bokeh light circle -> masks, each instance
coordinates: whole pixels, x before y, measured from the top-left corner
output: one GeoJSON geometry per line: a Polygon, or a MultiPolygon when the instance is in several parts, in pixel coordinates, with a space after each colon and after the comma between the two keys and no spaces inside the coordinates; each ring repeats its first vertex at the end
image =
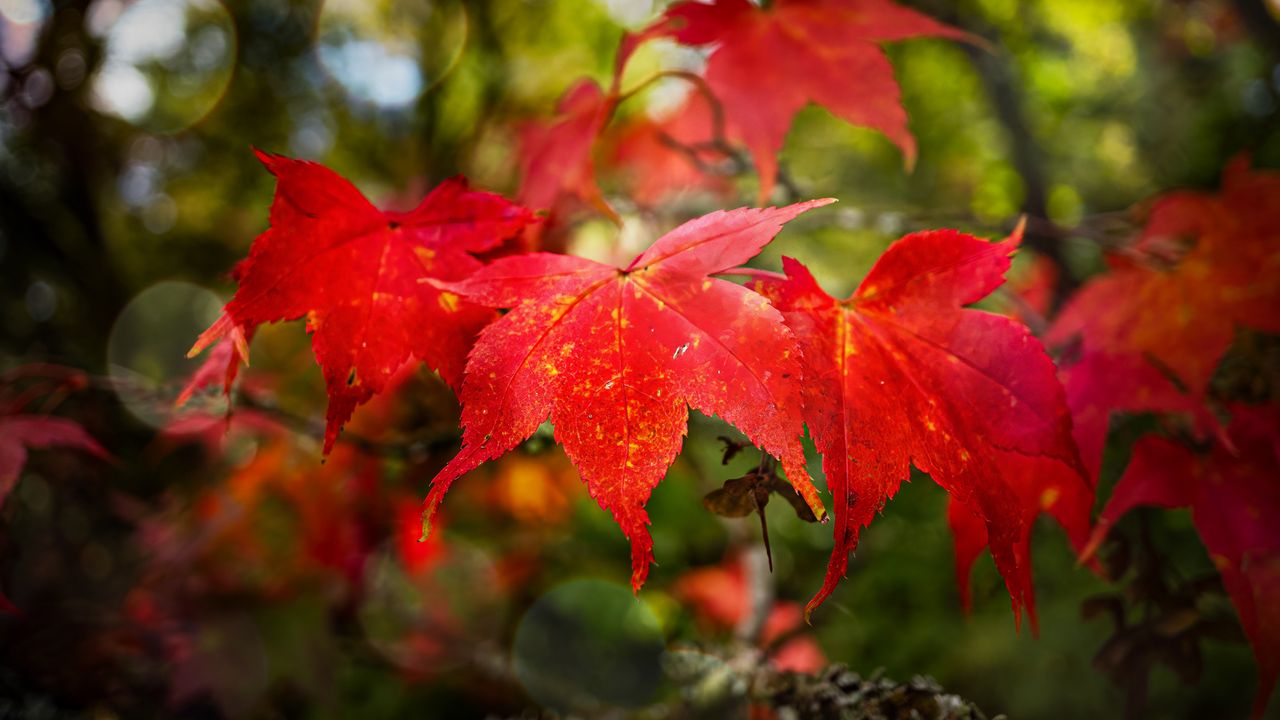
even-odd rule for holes
{"type": "Polygon", "coordinates": [[[51,9],[49,0],[0,0],[0,14],[5,22],[17,24],[32,24],[44,21],[49,16],[51,9]]]}
{"type": "Polygon", "coordinates": [[[114,115],[150,132],[172,133],[191,126],[209,113],[224,95],[232,79],[236,55],[236,33],[234,23],[228,10],[218,0],[139,0],[122,11],[105,31],[104,61],[92,80],[92,100],[95,108],[104,113],[114,115]]]}
{"type": "Polygon", "coordinates": [[[435,0],[428,2],[400,3],[375,2],[368,0],[326,0],[318,20],[316,50],[319,62],[329,76],[339,84],[352,99],[384,109],[404,108],[412,104],[426,91],[448,76],[460,60],[467,41],[468,21],[464,2],[460,0],[435,0]]]}
{"type": "Polygon", "coordinates": [[[430,558],[414,567],[408,566],[391,549],[369,558],[367,591],[359,610],[359,620],[368,641],[396,666],[411,673],[429,674],[472,662],[477,649],[496,644],[507,608],[497,567],[487,552],[456,537],[446,535],[443,541],[436,539],[430,558]]]}
{"type": "Polygon", "coordinates": [[[600,580],[580,579],[560,585],[540,597],[522,618],[514,639],[513,662],[516,675],[529,694],[543,706],[560,712],[597,711],[606,708],[637,708],[649,703],[662,679],[661,661],[665,642],[655,614],[625,586],[600,580]]]}
{"type": "MultiPolygon", "coordinates": [[[[113,388],[131,414],[152,427],[162,427],[172,419],[176,411],[173,405],[182,388],[203,359],[189,360],[185,355],[195,338],[218,317],[223,303],[213,292],[190,283],[167,281],[151,286],[134,297],[119,314],[110,334],[107,347],[107,367],[113,388]]],[[[225,408],[225,401],[216,396],[208,401],[218,407],[203,407],[213,416],[225,408]]]]}
{"type": "MultiPolygon", "coordinates": [[[[50,0],[0,0],[0,61],[12,68],[24,67],[34,60],[39,37],[52,11],[50,0]]],[[[10,78],[6,72],[3,82],[9,82],[10,78]]]]}

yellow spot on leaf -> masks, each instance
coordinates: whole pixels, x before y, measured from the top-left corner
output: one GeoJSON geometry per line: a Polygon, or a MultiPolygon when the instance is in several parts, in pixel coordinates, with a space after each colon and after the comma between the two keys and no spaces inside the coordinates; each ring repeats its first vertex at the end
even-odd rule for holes
{"type": "Polygon", "coordinates": [[[438,302],[440,306],[445,312],[452,313],[458,310],[460,298],[456,294],[449,292],[442,292],[438,297],[438,302]]]}
{"type": "Polygon", "coordinates": [[[1061,494],[1059,489],[1051,487],[1044,490],[1041,495],[1040,500],[1040,505],[1043,510],[1049,510],[1056,504],[1061,494]]]}

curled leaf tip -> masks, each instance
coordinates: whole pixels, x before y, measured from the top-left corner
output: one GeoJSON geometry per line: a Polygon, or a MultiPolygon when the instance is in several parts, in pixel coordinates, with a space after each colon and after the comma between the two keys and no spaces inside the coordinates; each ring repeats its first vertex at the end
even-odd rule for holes
{"type": "Polygon", "coordinates": [[[1077,566],[1085,565],[1093,559],[1105,539],[1110,528],[1110,523],[1102,522],[1095,528],[1089,540],[1079,553],[1076,562],[1077,566]]]}
{"type": "Polygon", "coordinates": [[[1027,214],[1022,214],[1014,228],[1010,234],[1011,239],[1015,238],[1019,240],[1023,237],[1027,223],[1027,214]]]}

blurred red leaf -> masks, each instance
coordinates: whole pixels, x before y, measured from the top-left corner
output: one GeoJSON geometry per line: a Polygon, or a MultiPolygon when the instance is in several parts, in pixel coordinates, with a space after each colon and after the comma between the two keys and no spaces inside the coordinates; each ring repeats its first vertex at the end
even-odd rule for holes
{"type": "Polygon", "coordinates": [[[742,562],[736,557],[730,557],[719,565],[693,569],[682,574],[672,586],[672,594],[688,605],[698,619],[715,630],[724,631],[732,630],[745,618],[750,609],[750,599],[747,595],[745,572],[742,562]]]}
{"type": "Polygon", "coordinates": [[[815,639],[807,634],[786,638],[805,626],[803,608],[796,602],[779,602],[774,605],[766,619],[761,635],[760,644],[767,649],[770,662],[777,670],[811,674],[815,674],[828,664],[827,657],[815,639]]]}
{"type": "MultiPolygon", "coordinates": [[[[694,569],[682,574],[671,587],[673,595],[688,605],[698,621],[714,630],[723,632],[734,630],[743,622],[750,610],[750,601],[744,565],[740,557],[731,556],[719,565],[694,569]]],[[[827,664],[827,657],[812,637],[796,633],[805,625],[803,609],[794,602],[777,602],[771,607],[761,630],[759,645],[767,651],[771,663],[777,670],[813,673],[827,664]]]]}
{"type": "Polygon", "coordinates": [[[524,123],[518,130],[521,176],[519,200],[530,207],[551,212],[551,222],[538,228],[540,234],[555,225],[556,217],[573,211],[573,203],[583,203],[603,213],[616,223],[621,223],[620,217],[605,199],[596,179],[594,156],[596,144],[622,97],[620,87],[621,77],[627,61],[639,45],[664,33],[665,27],[653,27],[640,32],[625,34],[618,49],[612,81],[607,93],[593,80],[583,77],[568,88],[560,98],[553,118],[524,123]]]}
{"type": "Polygon", "coordinates": [[[231,471],[222,485],[206,489],[189,504],[170,514],[147,519],[141,523],[139,541],[157,568],[178,568],[216,592],[235,593],[250,591],[285,597],[312,581],[340,579],[346,593],[359,593],[365,562],[374,548],[374,522],[393,517],[392,510],[376,490],[380,480],[380,464],[347,446],[339,447],[322,463],[296,446],[288,434],[264,433],[250,458],[231,471]]]}
{"type": "Polygon", "coordinates": [[[617,102],[615,95],[607,96],[594,81],[583,78],[565,92],[558,104],[556,117],[552,120],[526,123],[520,130],[520,150],[522,177],[519,199],[529,207],[555,211],[567,201],[574,200],[584,202],[617,221],[618,216],[605,200],[596,180],[592,150],[617,102]]]}
{"type": "MultiPolygon", "coordinates": [[[[1280,173],[1249,170],[1246,158],[1237,158],[1224,172],[1222,192],[1216,195],[1186,191],[1170,193],[1156,200],[1144,231],[1127,256],[1114,257],[1112,270],[1087,282],[1068,303],[1045,338],[1050,344],[1063,344],[1079,336],[1087,349],[1118,357],[1149,357],[1170,371],[1196,398],[1202,397],[1213,372],[1240,326],[1272,333],[1280,332],[1280,189],[1280,173]]],[[[1113,402],[1112,409],[1129,409],[1122,402],[1113,402]]],[[[1099,366],[1102,375],[1110,370],[1099,366]]]]}
{"type": "Polygon", "coordinates": [[[816,102],[847,122],[879,130],[902,149],[908,168],[914,163],[916,150],[891,64],[877,43],[926,36],[973,40],[972,36],[887,0],[777,0],[764,9],[746,0],[716,0],[712,3],[684,2],[672,6],[648,34],[665,34],[688,46],[714,45],[706,70],[706,79],[724,109],[726,118],[744,140],[755,161],[761,179],[760,201],[770,197],[777,173],[777,158],[794,115],[809,102],[816,102]]]}
{"type": "Polygon", "coordinates": [[[0,417],[0,506],[16,485],[31,449],[45,449],[57,447],[82,450],[104,459],[110,458],[106,450],[76,422],[64,418],[34,415],[9,415],[0,417]]]}
{"type": "MultiPolygon", "coordinates": [[[[9,415],[0,417],[0,508],[14,488],[26,463],[29,450],[38,449],[63,448],[78,449],[104,459],[110,458],[106,450],[76,422],[64,418],[34,415],[9,415]]],[[[17,608],[0,592],[0,612],[17,613],[17,608]]]]}
{"type": "Polygon", "coordinates": [[[1060,371],[1073,419],[1073,433],[1090,478],[1097,481],[1109,428],[1110,413],[1115,409],[1137,412],[1181,413],[1192,417],[1201,432],[1207,432],[1217,424],[1202,401],[1179,389],[1176,384],[1147,359],[1137,356],[1086,351],[1079,360],[1060,371]]]}
{"type": "Polygon", "coordinates": [[[419,502],[407,499],[396,506],[395,544],[399,559],[408,573],[415,575],[427,570],[444,558],[448,550],[437,534],[421,542],[421,511],[419,502]]]}
{"type": "Polygon", "coordinates": [[[720,196],[728,195],[732,186],[727,178],[708,172],[702,165],[712,165],[725,159],[724,154],[706,147],[717,139],[710,104],[704,94],[693,92],[675,109],[658,118],[641,115],[630,119],[614,133],[610,133],[612,142],[607,156],[609,165],[622,176],[630,190],[629,196],[640,206],[654,207],[682,191],[704,190],[720,196]]]}
{"type": "Polygon", "coordinates": [[[1260,676],[1252,717],[1261,717],[1280,673],[1280,533],[1274,519],[1280,515],[1280,418],[1274,407],[1234,406],[1228,432],[1235,452],[1219,441],[1204,455],[1166,438],[1150,436],[1140,439],[1134,446],[1132,458],[1101,515],[1085,555],[1091,555],[1118,519],[1134,507],[1147,505],[1168,508],[1190,507],[1195,527],[1221,575],[1257,659],[1260,676]]]}

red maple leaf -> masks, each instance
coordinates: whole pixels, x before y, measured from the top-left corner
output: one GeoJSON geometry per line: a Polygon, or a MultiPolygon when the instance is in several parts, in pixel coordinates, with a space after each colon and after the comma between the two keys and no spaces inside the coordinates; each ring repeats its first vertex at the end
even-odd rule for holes
{"type": "Polygon", "coordinates": [[[1234,160],[1224,172],[1223,189],[1218,196],[1187,191],[1168,194],[1155,202],[1143,233],[1127,255],[1113,258],[1113,270],[1090,281],[1073,296],[1045,338],[1051,344],[1062,344],[1082,336],[1086,348],[1115,356],[1146,357],[1166,368],[1196,397],[1202,397],[1217,363],[1230,346],[1238,325],[1280,334],[1280,178],[1278,173],[1249,171],[1247,159],[1234,160]]]}
{"type": "Polygon", "coordinates": [[[926,36],[973,40],[968,34],[886,0],[777,0],[764,9],[746,0],[716,0],[712,3],[684,2],[672,6],[653,28],[660,28],[686,46],[715,45],[706,67],[706,80],[721,103],[727,119],[746,144],[755,161],[760,178],[762,199],[770,197],[777,172],[777,158],[794,115],[812,100],[847,122],[879,130],[902,149],[907,166],[913,165],[916,151],[890,61],[877,43],[926,36]]]}
{"type": "MultiPolygon", "coordinates": [[[[16,485],[31,449],[45,449],[55,447],[78,449],[105,459],[110,457],[106,450],[76,422],[64,418],[36,415],[0,415],[0,508],[16,485]]],[[[0,592],[0,612],[15,613],[18,609],[0,592]]]]}
{"type": "Polygon", "coordinates": [[[323,373],[330,398],[324,447],[326,454],[356,407],[384,389],[392,375],[411,359],[425,361],[455,388],[460,380],[466,354],[477,332],[494,317],[492,312],[461,300],[456,295],[419,280],[425,277],[449,281],[464,278],[483,264],[471,254],[494,249],[537,221],[531,212],[494,194],[470,190],[463,178],[448,179],[434,189],[410,212],[380,212],[351,184],[322,165],[259,152],[258,157],[278,179],[270,229],[259,236],[234,274],[239,286],[220,319],[203,334],[192,349],[192,355],[240,329],[247,334],[261,324],[306,317],[314,351],[323,373]]]}
{"type": "Polygon", "coordinates": [[[1280,534],[1275,523],[1280,508],[1280,417],[1274,407],[1234,406],[1228,431],[1234,451],[1222,442],[1214,443],[1210,452],[1201,455],[1182,444],[1155,435],[1142,438],[1134,446],[1132,458],[1104,510],[1085,555],[1091,555],[1118,519],[1135,506],[1191,507],[1193,522],[1224,582],[1258,662],[1260,676],[1252,717],[1261,717],[1280,673],[1280,534]]]}
{"type": "Polygon", "coordinates": [[[550,415],[558,438],[597,502],[612,513],[632,543],[633,587],[641,587],[653,557],[644,504],[678,454],[686,427],[687,405],[725,419],[770,453],[780,457],[789,479],[820,518],[822,505],[804,470],[798,388],[799,364],[794,339],[768,301],[742,286],[709,277],[754,257],[789,219],[832,200],[817,200],[785,207],[715,212],[675,228],[623,269],[577,257],[539,253],[501,259],[464,281],[446,287],[483,305],[513,309],[483,331],[469,359],[462,391],[463,450],[436,476],[424,511],[424,531],[452,481],[484,462],[501,456],[532,434],[550,415]]]}
{"type": "Polygon", "coordinates": [[[804,414],[835,500],[835,544],[824,585],[807,607],[810,611],[827,598],[845,574],[861,528],[868,525],[909,474],[911,464],[928,473],[979,521],[967,523],[957,543],[962,591],[971,559],[988,543],[1009,590],[1017,618],[1027,606],[1035,623],[1028,538],[1032,519],[1043,510],[1054,514],[1078,543],[1087,536],[1092,497],[1072,439],[1070,417],[1052,362],[1026,327],[1007,317],[964,308],[1000,286],[1022,233],[995,244],[948,229],[907,235],[888,249],[849,300],[836,300],[823,291],[803,265],[785,257],[786,282],[761,281],[761,289],[772,296],[800,341],[804,368],[804,414]]]}

